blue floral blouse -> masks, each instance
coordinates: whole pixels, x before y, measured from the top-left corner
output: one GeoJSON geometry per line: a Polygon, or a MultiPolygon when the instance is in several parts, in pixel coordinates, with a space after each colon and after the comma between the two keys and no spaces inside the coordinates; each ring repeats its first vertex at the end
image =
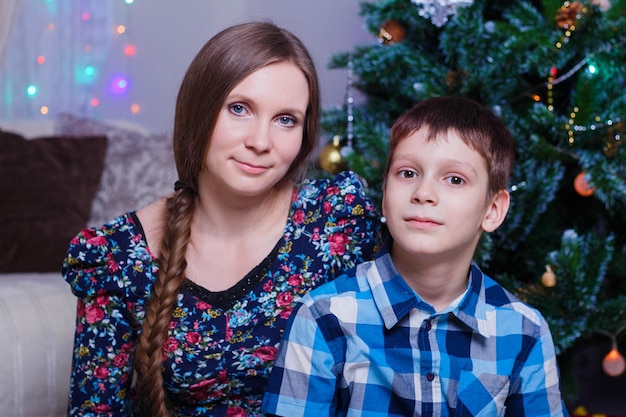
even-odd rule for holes
{"type": "MultiPolygon", "coordinates": [[[[221,292],[211,292],[187,280],[180,292],[170,325],[169,337],[164,345],[164,382],[173,416],[262,416],[260,409],[263,393],[285,324],[297,300],[312,288],[330,280],[359,262],[373,258],[380,242],[380,221],[372,202],[366,198],[361,184],[353,173],[345,172],[330,180],[307,180],[295,190],[284,236],[265,260],[231,289],[221,292]]],[[[131,392],[134,347],[158,267],[147,245],[142,228],[134,212],[130,212],[99,228],[89,228],[82,231],[71,241],[62,274],[79,300],[68,411],[71,416],[131,416],[136,405],[131,392]]]]}

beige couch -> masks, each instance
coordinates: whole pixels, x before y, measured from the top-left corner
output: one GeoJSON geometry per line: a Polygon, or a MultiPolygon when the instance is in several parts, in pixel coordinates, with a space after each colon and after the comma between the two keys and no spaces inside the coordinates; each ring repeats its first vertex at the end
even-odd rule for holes
{"type": "Polygon", "coordinates": [[[138,208],[170,191],[176,178],[168,135],[151,134],[136,124],[125,122],[102,122],[64,114],[53,120],[0,122],[0,142],[4,145],[0,154],[0,281],[0,410],[0,417],[18,417],[65,416],[66,412],[76,306],[76,300],[60,273],[62,260],[70,238],[83,227],[99,225],[126,211],[138,208]]]}
{"type": "Polygon", "coordinates": [[[0,416],[5,417],[32,416],[65,416],[71,357],[76,300],[70,292],[69,287],[60,277],[59,273],[12,273],[0,275],[0,358],[0,416]]]}

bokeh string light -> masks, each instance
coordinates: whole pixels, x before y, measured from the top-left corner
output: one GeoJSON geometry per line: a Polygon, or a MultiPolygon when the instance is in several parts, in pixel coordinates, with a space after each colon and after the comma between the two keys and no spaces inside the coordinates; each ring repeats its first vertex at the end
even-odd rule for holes
{"type": "Polygon", "coordinates": [[[129,18],[133,1],[113,2],[88,1],[76,3],[59,0],[49,0],[43,3],[32,0],[23,0],[12,26],[5,58],[2,63],[0,82],[0,113],[3,119],[32,119],[55,116],[64,111],[87,117],[97,116],[100,108],[108,103],[117,109],[125,107],[128,114],[138,113],[141,109],[140,104],[133,101],[131,71],[132,62],[139,51],[133,41],[129,18]],[[120,107],[120,101],[127,103],[120,107]]]}

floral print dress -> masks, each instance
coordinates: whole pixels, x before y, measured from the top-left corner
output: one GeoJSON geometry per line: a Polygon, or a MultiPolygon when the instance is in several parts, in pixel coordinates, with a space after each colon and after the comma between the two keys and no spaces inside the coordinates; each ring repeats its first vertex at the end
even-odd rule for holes
{"type": "MultiPolygon", "coordinates": [[[[266,259],[226,292],[212,292],[187,280],[181,289],[170,325],[169,337],[164,345],[164,383],[173,416],[262,416],[260,409],[265,385],[287,320],[297,300],[312,288],[336,277],[359,262],[373,258],[380,242],[380,221],[371,201],[365,197],[363,186],[353,173],[345,172],[332,179],[307,180],[294,191],[291,208],[283,237],[266,259]]],[[[70,416],[131,416],[136,405],[132,399],[131,389],[134,347],[158,267],[147,245],[142,228],[134,212],[130,212],[99,228],[89,228],[80,232],[71,242],[63,268],[63,276],[79,299],[68,410],[70,416]]]]}

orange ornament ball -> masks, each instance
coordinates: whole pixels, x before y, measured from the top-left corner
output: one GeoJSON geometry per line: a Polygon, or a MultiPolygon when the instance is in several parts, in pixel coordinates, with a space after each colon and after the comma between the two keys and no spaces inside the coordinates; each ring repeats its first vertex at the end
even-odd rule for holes
{"type": "Polygon", "coordinates": [[[556,284],[556,276],[552,270],[550,266],[546,265],[546,270],[543,274],[541,280],[542,284],[546,287],[554,287],[556,284]]]}
{"type": "Polygon", "coordinates": [[[386,45],[401,42],[405,37],[405,29],[403,25],[397,21],[393,20],[388,20],[384,22],[379,31],[379,42],[380,42],[386,45]]]}
{"type": "Polygon", "coordinates": [[[594,194],[596,188],[590,186],[587,181],[587,175],[586,171],[582,171],[575,177],[574,184],[575,189],[578,194],[584,197],[588,197],[594,194]]]}
{"type": "Polygon", "coordinates": [[[611,376],[615,377],[621,375],[626,369],[626,361],[616,348],[613,348],[604,358],[602,362],[602,366],[605,373],[611,376]]]}

